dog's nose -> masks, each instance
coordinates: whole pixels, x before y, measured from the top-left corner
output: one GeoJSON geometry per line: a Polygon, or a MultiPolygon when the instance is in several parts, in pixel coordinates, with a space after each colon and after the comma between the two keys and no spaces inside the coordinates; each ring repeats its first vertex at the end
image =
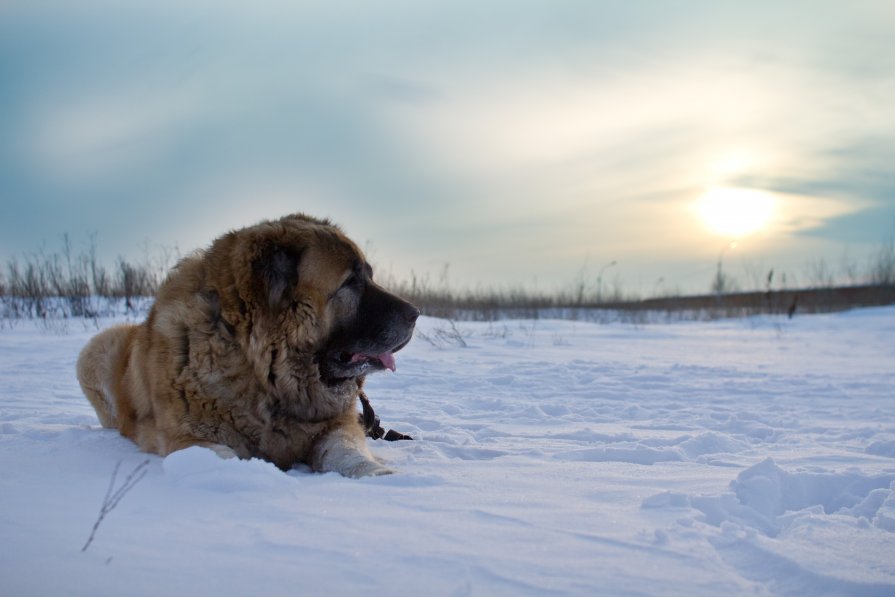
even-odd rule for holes
{"type": "Polygon", "coordinates": [[[404,316],[408,324],[414,324],[418,318],[420,314],[420,310],[413,305],[408,303],[406,307],[404,312],[404,316]]]}

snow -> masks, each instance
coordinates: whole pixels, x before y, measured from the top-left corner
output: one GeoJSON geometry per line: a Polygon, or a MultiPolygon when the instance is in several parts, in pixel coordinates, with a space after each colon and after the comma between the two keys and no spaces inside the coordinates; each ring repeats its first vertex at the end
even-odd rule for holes
{"type": "Polygon", "coordinates": [[[164,457],[143,454],[115,432],[101,429],[74,376],[75,357],[97,327],[74,319],[48,326],[32,322],[6,323],[0,336],[0,595],[311,595],[334,594],[521,595],[661,594],[666,595],[894,595],[895,585],[895,307],[826,315],[641,325],[538,320],[455,324],[423,317],[417,338],[397,356],[398,371],[369,377],[367,391],[385,427],[412,434],[414,442],[370,442],[372,450],[400,472],[395,475],[357,480],[299,470],[283,473],[263,461],[223,460],[207,449],[193,448],[164,457]],[[103,519],[89,548],[82,552],[120,462],[115,487],[147,459],[146,473],[103,519]]]}

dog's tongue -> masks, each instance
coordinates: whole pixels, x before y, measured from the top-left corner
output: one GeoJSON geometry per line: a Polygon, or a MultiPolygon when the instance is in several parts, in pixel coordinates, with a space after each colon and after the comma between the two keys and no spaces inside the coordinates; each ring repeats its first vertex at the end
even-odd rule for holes
{"type": "Polygon", "coordinates": [[[376,356],[385,367],[393,372],[397,371],[396,370],[396,363],[394,355],[390,352],[386,352],[376,356]]]}
{"type": "Polygon", "coordinates": [[[351,357],[352,362],[366,360],[378,360],[386,368],[392,371],[396,371],[396,363],[394,355],[392,352],[387,352],[375,355],[369,354],[356,354],[351,357]]]}

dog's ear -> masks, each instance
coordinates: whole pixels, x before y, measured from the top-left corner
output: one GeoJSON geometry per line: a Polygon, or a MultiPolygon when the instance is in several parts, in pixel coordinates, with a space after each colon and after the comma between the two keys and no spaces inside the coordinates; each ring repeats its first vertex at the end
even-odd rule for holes
{"type": "Polygon", "coordinates": [[[253,267],[256,279],[259,283],[259,300],[266,300],[269,307],[274,308],[282,305],[298,281],[298,267],[300,259],[300,252],[294,249],[280,246],[272,246],[262,252],[258,259],[254,262],[253,267]]]}

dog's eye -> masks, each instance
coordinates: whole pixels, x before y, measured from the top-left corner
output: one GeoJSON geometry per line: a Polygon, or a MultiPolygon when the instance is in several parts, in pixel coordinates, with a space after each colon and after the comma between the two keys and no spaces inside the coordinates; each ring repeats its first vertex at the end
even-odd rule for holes
{"type": "Polygon", "coordinates": [[[360,280],[359,276],[354,272],[352,272],[341,285],[340,289],[351,288],[357,286],[360,280]]]}
{"type": "Polygon", "coordinates": [[[368,271],[364,266],[366,265],[359,262],[354,265],[336,292],[337,293],[343,290],[348,289],[359,291],[361,290],[367,278],[368,271]]]}

